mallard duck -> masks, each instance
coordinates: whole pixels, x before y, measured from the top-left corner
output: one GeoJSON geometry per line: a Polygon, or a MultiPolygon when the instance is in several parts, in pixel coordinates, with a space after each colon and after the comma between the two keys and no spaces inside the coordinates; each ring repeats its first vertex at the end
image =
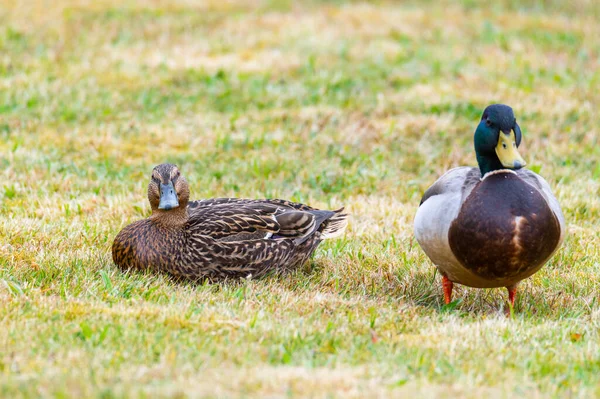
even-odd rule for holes
{"type": "Polygon", "coordinates": [[[280,272],[294,269],[304,263],[311,255],[322,240],[340,235],[347,225],[347,215],[342,213],[343,208],[335,211],[318,210],[306,205],[277,199],[258,200],[231,198],[218,198],[205,200],[189,201],[189,186],[175,164],[160,164],[153,169],[148,189],[148,197],[152,211],[151,217],[126,226],[115,238],[112,248],[113,262],[123,269],[144,269],[167,272],[172,275],[193,280],[244,277],[259,277],[270,272],[280,272]]]}
{"type": "Polygon", "coordinates": [[[518,283],[537,272],[551,257],[561,244],[565,234],[565,223],[561,209],[546,180],[532,171],[523,168],[526,164],[517,150],[523,137],[511,107],[501,104],[494,104],[485,109],[474,135],[474,145],[479,168],[459,167],[450,170],[440,177],[424,194],[414,220],[414,233],[419,244],[441,273],[445,304],[451,303],[453,283],[479,288],[507,287],[510,303],[513,307],[518,283]]]}

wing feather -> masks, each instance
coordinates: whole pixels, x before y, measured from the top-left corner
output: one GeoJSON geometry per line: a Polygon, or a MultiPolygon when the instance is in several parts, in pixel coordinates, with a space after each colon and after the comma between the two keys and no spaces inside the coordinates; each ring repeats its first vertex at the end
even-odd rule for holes
{"type": "Polygon", "coordinates": [[[281,200],[247,200],[231,201],[231,199],[223,199],[223,201],[211,201],[197,206],[195,210],[190,211],[190,219],[188,223],[188,228],[191,233],[209,236],[214,239],[228,241],[266,238],[274,235],[278,237],[297,238],[296,244],[300,244],[318,229],[324,221],[336,215],[334,211],[314,210],[309,207],[281,200]]]}
{"type": "Polygon", "coordinates": [[[275,205],[279,207],[307,211],[315,209],[307,205],[286,200],[278,199],[255,199],[233,198],[210,198],[212,199],[207,199],[191,201],[188,204],[188,209],[193,210],[217,205],[232,204],[242,205],[267,204],[275,205]]]}
{"type": "Polygon", "coordinates": [[[468,194],[481,178],[481,174],[478,168],[468,167],[458,167],[450,170],[444,174],[431,186],[426,190],[420,202],[419,206],[423,205],[428,199],[437,195],[444,195],[461,191],[462,193],[461,197],[464,200],[468,194]]]}

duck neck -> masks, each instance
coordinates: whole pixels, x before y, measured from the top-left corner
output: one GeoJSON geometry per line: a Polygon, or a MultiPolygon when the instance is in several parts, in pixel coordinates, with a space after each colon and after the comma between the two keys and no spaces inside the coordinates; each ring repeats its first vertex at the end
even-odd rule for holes
{"type": "Polygon", "coordinates": [[[183,226],[187,222],[189,218],[187,210],[187,206],[180,206],[178,208],[166,211],[165,210],[153,209],[150,219],[156,223],[161,225],[165,227],[174,228],[178,228],[183,226]]]}
{"type": "Polygon", "coordinates": [[[484,155],[477,153],[476,155],[481,174],[483,177],[487,173],[497,170],[506,169],[501,163],[496,154],[490,155],[484,155]]]}

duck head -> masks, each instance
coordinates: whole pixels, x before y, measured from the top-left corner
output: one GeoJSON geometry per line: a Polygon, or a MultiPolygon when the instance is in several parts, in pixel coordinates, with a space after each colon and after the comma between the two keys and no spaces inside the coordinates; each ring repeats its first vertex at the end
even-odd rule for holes
{"type": "Polygon", "coordinates": [[[168,212],[185,211],[189,200],[189,187],[187,182],[181,175],[177,166],[172,164],[161,164],[153,168],[150,182],[148,188],[148,197],[152,210],[153,214],[168,212]]]}
{"type": "Polygon", "coordinates": [[[518,149],[522,138],[522,134],[511,107],[501,104],[495,104],[487,107],[484,111],[480,122],[475,132],[474,139],[474,143],[477,159],[482,176],[491,171],[502,169],[509,169],[516,170],[523,167],[527,164],[520,155],[518,149]]]}

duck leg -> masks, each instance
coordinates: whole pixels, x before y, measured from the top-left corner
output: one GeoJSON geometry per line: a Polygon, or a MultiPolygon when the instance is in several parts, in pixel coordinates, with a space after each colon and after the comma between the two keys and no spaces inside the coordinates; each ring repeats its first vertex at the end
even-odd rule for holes
{"type": "Polygon", "coordinates": [[[442,283],[444,295],[445,304],[447,304],[451,303],[452,299],[453,282],[449,280],[447,276],[443,275],[442,278],[442,283]]]}
{"type": "Polygon", "coordinates": [[[509,299],[509,301],[512,307],[514,307],[514,304],[516,296],[517,289],[517,285],[516,284],[511,286],[506,287],[508,291],[509,299]]]}

